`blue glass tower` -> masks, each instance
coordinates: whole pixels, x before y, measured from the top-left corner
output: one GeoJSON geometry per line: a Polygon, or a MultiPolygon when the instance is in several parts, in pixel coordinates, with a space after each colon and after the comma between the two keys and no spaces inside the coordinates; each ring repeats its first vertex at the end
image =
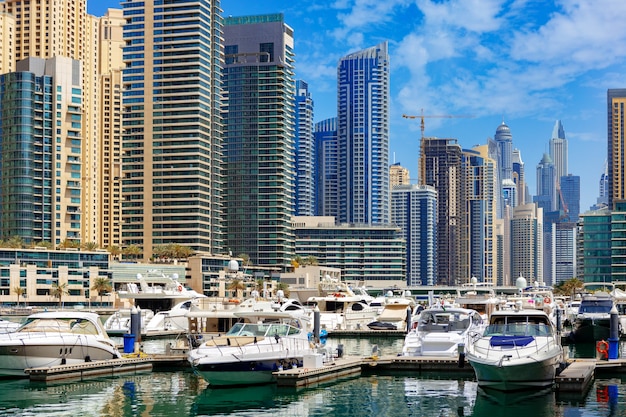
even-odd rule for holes
{"type": "Polygon", "coordinates": [[[296,168],[295,205],[296,216],[313,216],[315,212],[315,197],[314,180],[315,158],[314,124],[313,120],[314,108],[314,103],[308,88],[308,84],[301,80],[297,80],[296,84],[295,107],[296,105],[295,116],[296,132],[295,143],[296,154],[295,163],[296,168]]]}
{"type": "Polygon", "coordinates": [[[333,216],[336,220],[339,212],[338,205],[339,201],[338,192],[339,183],[338,178],[338,151],[337,128],[337,117],[318,122],[315,126],[315,201],[315,214],[318,216],[333,216]]]}
{"type": "Polygon", "coordinates": [[[338,62],[338,132],[339,154],[339,221],[343,223],[374,224],[388,224],[390,220],[390,193],[388,169],[389,165],[389,59],[387,42],[384,42],[370,48],[347,55],[338,62]]]}

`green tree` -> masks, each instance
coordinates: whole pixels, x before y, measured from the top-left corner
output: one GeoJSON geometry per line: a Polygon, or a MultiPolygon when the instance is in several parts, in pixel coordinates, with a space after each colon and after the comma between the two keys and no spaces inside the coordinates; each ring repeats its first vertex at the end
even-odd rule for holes
{"type": "Polygon", "coordinates": [[[13,288],[13,293],[17,295],[17,306],[19,306],[20,301],[20,297],[24,295],[26,291],[25,289],[19,286],[13,288]]]}
{"type": "Polygon", "coordinates": [[[120,247],[116,245],[112,245],[107,247],[107,250],[111,255],[114,259],[118,259],[118,258],[122,253],[122,251],[120,247]]]}
{"type": "Polygon", "coordinates": [[[54,297],[59,299],[59,308],[61,308],[62,304],[62,297],[68,294],[67,283],[64,283],[60,284],[56,282],[52,284],[50,294],[54,297]]]}
{"type": "Polygon", "coordinates": [[[135,260],[142,254],[142,251],[140,247],[136,245],[133,244],[123,249],[122,253],[126,256],[128,256],[130,259],[135,260]]]}
{"type": "Polygon", "coordinates": [[[100,305],[103,306],[103,296],[104,294],[112,291],[112,286],[108,278],[104,277],[99,277],[94,280],[91,290],[98,292],[100,299],[100,305]]]}
{"type": "Polygon", "coordinates": [[[94,251],[99,248],[99,245],[95,242],[86,242],[81,245],[81,246],[83,250],[88,251],[94,251]]]}
{"type": "Polygon", "coordinates": [[[579,279],[575,277],[568,280],[562,282],[555,287],[554,292],[557,294],[566,295],[572,297],[578,292],[584,288],[584,282],[579,279]]]}
{"type": "Polygon", "coordinates": [[[290,292],[289,285],[283,282],[278,282],[276,286],[276,290],[282,290],[286,298],[287,296],[287,299],[290,295],[290,292]]]}
{"type": "Polygon", "coordinates": [[[71,239],[65,239],[59,244],[59,248],[64,249],[74,248],[78,248],[81,246],[80,245],[79,241],[71,239]]]}
{"type": "Polygon", "coordinates": [[[6,247],[11,248],[19,249],[24,248],[25,244],[24,241],[21,236],[11,236],[8,241],[5,242],[6,247]]]}
{"type": "Polygon", "coordinates": [[[236,292],[235,293],[236,298],[242,298],[243,296],[243,290],[245,289],[245,285],[243,281],[240,279],[233,279],[229,284],[227,287],[228,290],[236,292]]]}

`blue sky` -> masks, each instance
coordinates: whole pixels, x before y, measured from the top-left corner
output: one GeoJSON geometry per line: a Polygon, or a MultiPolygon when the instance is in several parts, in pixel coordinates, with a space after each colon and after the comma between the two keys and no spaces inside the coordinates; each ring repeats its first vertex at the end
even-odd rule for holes
{"type": "MultiPolygon", "coordinates": [[[[294,29],[297,77],[308,82],[315,102],[315,121],[336,115],[336,64],[343,55],[385,41],[389,41],[391,66],[390,159],[408,168],[412,178],[417,178],[420,130],[419,119],[404,119],[401,114],[448,115],[473,116],[454,118],[425,118],[425,135],[455,139],[465,148],[485,143],[503,120],[512,131],[514,147],[520,149],[530,190],[534,195],[536,167],[545,152],[556,120],[562,120],[569,146],[569,172],[581,176],[581,210],[585,211],[596,201],[600,176],[604,169],[607,149],[606,90],[626,86],[626,0],[343,0],[328,1],[312,0],[222,0],[224,15],[236,16],[282,12],[288,25],[294,29]]],[[[119,0],[88,0],[88,12],[100,17],[108,7],[119,8],[119,0]]]]}

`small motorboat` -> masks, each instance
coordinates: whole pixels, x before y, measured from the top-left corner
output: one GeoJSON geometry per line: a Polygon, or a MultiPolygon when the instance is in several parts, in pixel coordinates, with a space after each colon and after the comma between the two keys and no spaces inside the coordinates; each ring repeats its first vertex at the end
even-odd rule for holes
{"type": "Polygon", "coordinates": [[[556,374],[563,362],[563,351],[560,339],[550,318],[545,311],[534,309],[523,309],[519,308],[512,310],[504,310],[493,312],[489,321],[489,325],[482,336],[470,342],[466,347],[466,358],[474,369],[479,386],[505,391],[542,388],[553,386],[556,374]]]}
{"type": "Polygon", "coordinates": [[[396,324],[388,322],[375,321],[368,324],[366,326],[372,330],[398,330],[398,328],[396,324]]]}

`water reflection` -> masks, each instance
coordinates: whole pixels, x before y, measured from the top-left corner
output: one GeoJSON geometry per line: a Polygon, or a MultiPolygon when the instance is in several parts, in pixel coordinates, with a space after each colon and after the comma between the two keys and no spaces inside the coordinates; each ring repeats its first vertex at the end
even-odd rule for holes
{"type": "Polygon", "coordinates": [[[507,411],[507,416],[530,416],[534,417],[547,416],[553,416],[555,412],[556,402],[554,392],[552,388],[548,388],[537,391],[535,390],[529,390],[514,392],[506,392],[480,387],[478,387],[478,391],[476,396],[476,400],[473,411],[473,416],[489,416],[502,415],[503,406],[507,411]]]}

